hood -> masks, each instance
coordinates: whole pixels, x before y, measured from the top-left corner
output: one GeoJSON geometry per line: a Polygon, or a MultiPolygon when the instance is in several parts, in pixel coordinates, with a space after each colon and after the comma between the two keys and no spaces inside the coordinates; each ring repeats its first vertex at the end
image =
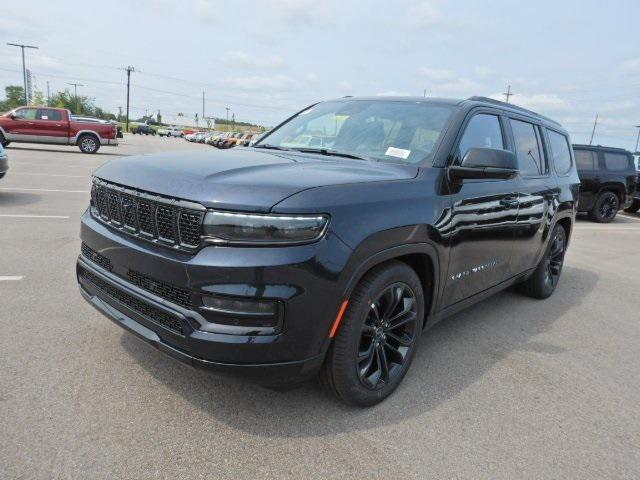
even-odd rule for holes
{"type": "Polygon", "coordinates": [[[323,186],[355,183],[409,179],[414,178],[418,171],[417,167],[307,154],[248,148],[239,148],[228,150],[213,150],[205,152],[180,152],[124,157],[110,161],[96,171],[95,175],[104,180],[162,195],[193,201],[210,208],[229,209],[266,212],[285,198],[303,190],[323,186]]]}

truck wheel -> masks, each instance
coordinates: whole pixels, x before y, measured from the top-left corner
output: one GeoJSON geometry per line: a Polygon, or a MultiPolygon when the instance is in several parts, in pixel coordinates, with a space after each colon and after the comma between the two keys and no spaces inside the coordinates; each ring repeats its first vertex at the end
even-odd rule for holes
{"type": "Polygon", "coordinates": [[[634,199],[629,207],[624,210],[626,212],[630,213],[634,213],[638,212],[639,209],[640,211],[640,199],[634,199]]]}
{"type": "Polygon", "coordinates": [[[544,299],[549,297],[554,291],[558,283],[562,269],[567,245],[566,231],[562,225],[557,224],[553,231],[545,253],[532,276],[520,285],[520,290],[528,296],[539,299],[544,299]]]}
{"type": "Polygon", "coordinates": [[[4,147],[8,146],[10,143],[11,142],[7,141],[3,134],[0,131],[0,144],[4,147]]]}
{"type": "Polygon", "coordinates": [[[606,191],[601,193],[589,215],[592,220],[599,223],[610,223],[615,217],[619,208],[619,200],[616,194],[610,191],[606,191]]]}
{"type": "Polygon", "coordinates": [[[424,313],[424,297],[422,284],[414,270],[402,262],[393,261],[376,267],[362,279],[353,292],[320,374],[320,383],[345,403],[360,406],[372,406],[382,401],[398,387],[409,368],[415,354],[422,329],[422,321],[424,313]]]}
{"type": "Polygon", "coordinates": [[[98,140],[95,135],[89,134],[84,134],[79,137],[77,144],[79,148],[83,153],[92,154],[96,153],[100,149],[100,144],[98,140]]]}

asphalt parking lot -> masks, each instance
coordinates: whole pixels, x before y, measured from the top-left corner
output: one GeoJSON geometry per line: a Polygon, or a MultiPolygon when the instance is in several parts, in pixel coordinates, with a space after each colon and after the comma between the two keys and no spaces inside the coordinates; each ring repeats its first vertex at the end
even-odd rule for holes
{"type": "Polygon", "coordinates": [[[8,149],[11,170],[0,182],[0,360],[0,477],[8,479],[226,478],[466,478],[470,479],[559,478],[640,478],[640,254],[640,216],[623,214],[608,226],[578,220],[558,290],[549,301],[536,301],[509,290],[439,324],[425,336],[411,370],[400,389],[384,403],[365,411],[340,405],[313,383],[289,392],[274,391],[192,369],[159,353],[101,316],[80,298],[73,271],[80,247],[78,218],[89,202],[90,174],[97,166],[119,155],[212,148],[175,139],[128,136],[118,148],[104,148],[92,157],[70,147],[11,145],[8,149]]]}

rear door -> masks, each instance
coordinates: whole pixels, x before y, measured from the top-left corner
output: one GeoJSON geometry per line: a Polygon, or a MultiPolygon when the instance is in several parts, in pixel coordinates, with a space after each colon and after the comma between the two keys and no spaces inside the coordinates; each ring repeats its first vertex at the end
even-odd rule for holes
{"type": "MultiPolygon", "coordinates": [[[[448,306],[500,283],[512,276],[510,262],[512,253],[518,209],[518,183],[517,179],[499,180],[478,179],[480,180],[466,180],[461,184],[451,187],[451,194],[450,243],[451,247],[446,287],[443,297],[443,305],[448,306]]],[[[479,109],[472,112],[466,119],[453,154],[454,163],[459,163],[470,148],[484,148],[509,149],[509,141],[505,134],[503,122],[498,111],[490,109],[479,109]]]]}
{"type": "MultiPolygon", "coordinates": [[[[507,123],[518,161],[519,168],[518,183],[518,199],[519,205],[513,255],[511,265],[514,272],[519,274],[535,266],[545,245],[551,223],[559,204],[559,187],[549,160],[547,138],[543,127],[538,123],[527,118],[510,115],[507,123]]],[[[566,152],[570,149],[565,136],[564,138],[566,152]]]]}
{"type": "Polygon", "coordinates": [[[60,110],[45,108],[38,108],[37,110],[35,122],[35,131],[40,138],[42,142],[64,144],[68,143],[68,123],[64,120],[62,112],[60,110]]]}
{"type": "Polygon", "coordinates": [[[597,152],[590,150],[578,148],[574,150],[576,165],[581,184],[580,185],[580,194],[578,207],[580,211],[588,211],[592,208],[600,188],[601,177],[600,179],[599,162],[597,152]]]}

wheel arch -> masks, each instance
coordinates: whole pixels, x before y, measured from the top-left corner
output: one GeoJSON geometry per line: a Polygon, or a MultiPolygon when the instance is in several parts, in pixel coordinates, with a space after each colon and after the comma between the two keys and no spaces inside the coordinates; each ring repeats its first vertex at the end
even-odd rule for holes
{"type": "Polygon", "coordinates": [[[615,194],[618,198],[620,205],[624,204],[626,191],[624,184],[613,183],[609,183],[601,186],[596,197],[594,204],[594,206],[600,196],[601,195],[606,192],[611,192],[615,194]]]}
{"type": "Polygon", "coordinates": [[[353,290],[363,277],[374,268],[391,261],[400,261],[406,264],[416,272],[422,283],[425,301],[425,315],[423,321],[423,326],[427,324],[427,320],[434,312],[434,308],[437,303],[437,296],[439,289],[440,262],[436,247],[429,243],[413,243],[415,244],[400,245],[387,248],[367,257],[354,271],[345,287],[344,298],[349,298],[353,290]]]}
{"type": "Polygon", "coordinates": [[[81,130],[76,134],[75,141],[75,145],[79,145],[80,140],[83,136],[87,135],[91,135],[95,137],[98,142],[99,145],[103,144],[101,138],[97,132],[89,130],[81,130]]]}

